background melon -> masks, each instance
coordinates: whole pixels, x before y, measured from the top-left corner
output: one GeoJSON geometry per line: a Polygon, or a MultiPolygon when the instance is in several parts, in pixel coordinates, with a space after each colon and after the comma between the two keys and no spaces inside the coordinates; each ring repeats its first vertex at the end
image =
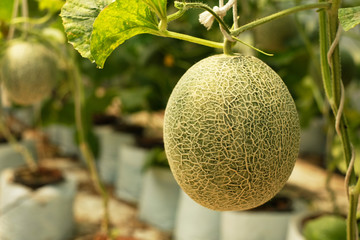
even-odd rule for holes
{"type": "Polygon", "coordinates": [[[11,100],[18,104],[27,105],[36,103],[48,96],[53,88],[59,73],[54,55],[52,54],[50,50],[40,43],[31,42],[15,41],[6,49],[1,62],[1,67],[0,72],[3,85],[11,100]]]}
{"type": "Polygon", "coordinates": [[[267,65],[255,57],[238,55],[233,56],[221,55],[217,55],[207,58],[197,63],[188,70],[179,81],[171,94],[165,112],[164,135],[165,148],[171,169],[179,185],[193,200],[208,208],[215,210],[243,210],[253,208],[262,204],[269,200],[281,190],[291,173],[299,150],[300,127],[298,116],[294,102],[287,88],[279,76],[267,65]]]}

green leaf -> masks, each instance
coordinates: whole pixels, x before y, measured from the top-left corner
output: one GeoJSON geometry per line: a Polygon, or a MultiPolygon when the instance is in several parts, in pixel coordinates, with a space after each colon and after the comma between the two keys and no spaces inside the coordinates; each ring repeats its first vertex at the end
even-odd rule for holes
{"type": "Polygon", "coordinates": [[[128,39],[136,35],[145,33],[159,35],[160,33],[158,29],[158,20],[155,14],[148,7],[143,0],[134,0],[130,1],[118,0],[111,4],[101,12],[95,21],[93,27],[93,32],[91,38],[91,53],[99,67],[103,67],[104,63],[109,55],[121,44],[128,39]]]}
{"type": "Polygon", "coordinates": [[[155,12],[157,16],[161,19],[166,19],[167,17],[167,0],[143,0],[153,12],[155,12]]]}
{"type": "Polygon", "coordinates": [[[340,8],[338,12],[339,16],[340,23],[345,31],[347,31],[359,24],[360,24],[360,6],[356,7],[344,8],[340,8]]]}
{"type": "Polygon", "coordinates": [[[102,9],[106,7],[113,0],[67,0],[67,1],[62,8],[60,16],[62,17],[64,28],[67,35],[68,40],[81,55],[82,57],[90,59],[92,62],[94,59],[91,54],[90,47],[90,40],[91,34],[93,30],[93,24],[97,16],[98,16],[102,9]]]}
{"type": "Polygon", "coordinates": [[[11,20],[13,7],[14,1],[15,0],[0,0],[0,20],[4,20],[8,22],[11,20]]]}
{"type": "Polygon", "coordinates": [[[42,10],[48,10],[53,13],[60,11],[65,2],[62,0],[38,0],[39,4],[39,9],[42,10]]]}
{"type": "Polygon", "coordinates": [[[333,240],[346,239],[346,223],[345,219],[339,216],[331,215],[323,216],[309,221],[305,224],[303,232],[306,240],[333,240]]]}

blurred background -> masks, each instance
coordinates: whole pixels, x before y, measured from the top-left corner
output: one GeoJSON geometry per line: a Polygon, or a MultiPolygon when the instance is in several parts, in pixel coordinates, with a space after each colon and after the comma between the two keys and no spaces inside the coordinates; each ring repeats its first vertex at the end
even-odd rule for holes
{"type": "MultiPolygon", "coordinates": [[[[238,43],[234,48],[234,52],[257,56],[273,68],[283,79],[295,101],[301,124],[300,154],[293,173],[283,191],[269,203],[254,210],[241,212],[215,212],[199,206],[183,193],[172,177],[163,148],[162,133],[163,116],[167,101],[175,85],[188,68],[198,61],[221,51],[183,41],[146,35],[139,35],[125,42],[110,55],[103,69],[97,69],[95,64],[80,56],[67,41],[59,12],[65,0],[27,0],[30,30],[27,38],[45,39],[48,44],[63,52],[78,67],[83,87],[83,124],[88,142],[94,155],[100,176],[110,194],[110,218],[114,234],[120,239],[145,240],[198,240],[305,239],[303,227],[305,220],[325,215],[325,220],[306,225],[307,239],[312,236],[312,231],[336,229],[323,239],[342,239],[345,225],[343,216],[347,210],[347,201],[343,184],[346,167],[343,157],[341,143],[334,130],[334,117],[326,100],[322,84],[319,61],[318,12],[311,10],[284,17],[243,33],[238,38],[275,56],[269,57],[238,43]]],[[[45,166],[58,168],[74,182],[63,196],[69,194],[66,203],[69,213],[57,219],[47,212],[34,227],[49,233],[33,238],[38,240],[45,239],[92,239],[100,227],[102,211],[101,199],[92,185],[84,159],[79,149],[78,134],[75,124],[74,84],[65,71],[66,62],[59,60],[55,85],[50,94],[42,102],[27,106],[16,104],[2,91],[2,103],[3,125],[34,155],[37,162],[45,166]],[[60,220],[53,226],[47,226],[52,221],[60,220]],[[69,226],[63,227],[63,221],[71,222],[69,226]]],[[[359,25],[348,32],[343,31],[340,43],[342,74],[346,94],[345,108],[350,138],[357,154],[360,154],[360,29],[359,25]]],[[[27,215],[36,223],[39,208],[34,210],[20,209],[22,203],[11,204],[3,196],[10,195],[1,181],[0,206],[0,240],[27,239],[27,215]],[[13,226],[12,221],[17,221],[17,227],[13,226]],[[20,233],[21,229],[26,229],[25,233],[20,233]],[[8,232],[16,232],[12,237],[8,232]]],[[[250,0],[239,2],[240,25],[284,9],[309,2],[298,0],[250,0]]],[[[169,24],[170,30],[216,41],[222,41],[222,36],[216,24],[208,31],[197,21],[201,10],[189,10],[183,17],[169,24]]],[[[9,44],[12,25],[22,25],[21,10],[17,18],[12,20],[14,0],[0,0],[0,54],[4,54],[9,44]]],[[[24,165],[22,154],[10,153],[8,140],[3,135],[0,146],[0,171],[24,165]]],[[[360,5],[359,0],[343,0],[343,7],[352,7],[360,5]]],[[[168,1],[168,13],[176,12],[172,0],[168,1]]],[[[19,39],[23,37],[19,26],[12,38],[19,39]]],[[[359,175],[360,163],[356,158],[355,169],[359,175]]],[[[207,0],[210,6],[218,5],[217,1],[207,0]]],[[[224,19],[230,24],[232,17],[230,13],[224,19]]],[[[60,202],[54,205],[61,210],[60,202]]]]}

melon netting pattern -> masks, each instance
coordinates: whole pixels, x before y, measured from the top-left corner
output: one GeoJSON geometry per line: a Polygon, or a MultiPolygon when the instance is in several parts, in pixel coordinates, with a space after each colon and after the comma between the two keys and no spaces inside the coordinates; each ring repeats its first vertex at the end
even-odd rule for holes
{"type": "Polygon", "coordinates": [[[266,202],[281,190],[291,173],[297,156],[299,147],[300,129],[298,116],[294,102],[286,86],[278,75],[267,65],[255,57],[238,55],[234,56],[217,55],[202,60],[189,69],[179,81],[170,97],[165,113],[164,136],[165,148],[171,169],[177,181],[184,191],[194,200],[204,206],[216,210],[241,210],[253,208],[266,202]]]}

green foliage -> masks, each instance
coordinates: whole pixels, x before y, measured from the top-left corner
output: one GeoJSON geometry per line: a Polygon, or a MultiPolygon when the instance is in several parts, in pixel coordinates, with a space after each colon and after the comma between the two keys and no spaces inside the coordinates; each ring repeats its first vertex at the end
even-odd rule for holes
{"type": "Polygon", "coordinates": [[[65,2],[62,0],[38,0],[39,4],[39,9],[42,10],[47,10],[51,12],[51,13],[55,13],[59,11],[61,9],[65,2]]]}
{"type": "MultiPolygon", "coordinates": [[[[346,174],[347,170],[347,165],[345,161],[343,152],[342,145],[340,138],[336,136],[333,141],[331,147],[331,155],[332,159],[331,164],[338,169],[341,173],[346,174]]],[[[360,175],[360,159],[356,156],[355,161],[354,168],[355,172],[359,177],[360,175]]],[[[355,155],[359,157],[360,152],[360,148],[356,146],[355,151],[355,155]]]]}
{"type": "Polygon", "coordinates": [[[117,0],[109,5],[108,7],[101,12],[95,21],[93,27],[93,32],[91,38],[91,52],[98,66],[103,67],[105,60],[113,51],[118,46],[128,39],[136,35],[146,33],[158,35],[158,20],[155,15],[142,0],[125,1],[117,0]]]}
{"type": "Polygon", "coordinates": [[[340,216],[330,215],[326,215],[328,216],[323,216],[307,222],[304,227],[304,235],[307,240],[335,240],[346,239],[346,222],[344,218],[340,216]]]}
{"type": "Polygon", "coordinates": [[[122,113],[131,113],[140,111],[145,109],[149,109],[149,104],[147,100],[147,98],[151,93],[152,89],[148,87],[144,86],[146,87],[133,87],[120,90],[119,95],[121,100],[122,106],[121,105],[122,113]]]}
{"type": "Polygon", "coordinates": [[[2,20],[6,21],[10,21],[12,15],[12,11],[14,2],[14,0],[1,0],[0,3],[0,21],[2,20]]]}
{"type": "Polygon", "coordinates": [[[106,109],[112,102],[115,97],[118,96],[118,91],[113,88],[103,89],[103,93],[99,94],[97,93],[97,89],[93,88],[92,88],[86,99],[86,108],[87,114],[85,115],[90,118],[94,115],[103,113],[106,109]]]}
{"type": "Polygon", "coordinates": [[[128,39],[136,35],[146,33],[159,35],[158,27],[159,21],[156,15],[163,19],[166,17],[166,1],[162,0],[150,0],[144,1],[140,0],[126,1],[122,1],[118,0],[110,4],[109,0],[98,1],[88,0],[77,1],[75,0],[69,0],[62,9],[61,14],[69,41],[73,44],[75,49],[79,51],[82,56],[96,62],[99,67],[103,67],[104,63],[107,58],[114,50],[118,46],[128,39]]]}
{"type": "Polygon", "coordinates": [[[99,14],[101,10],[111,2],[111,0],[68,0],[64,5],[61,12],[61,16],[63,20],[64,29],[67,34],[68,40],[80,54],[84,57],[89,59],[93,61],[94,60],[91,54],[90,49],[90,38],[93,28],[93,24],[96,18],[99,14]]]}
{"type": "Polygon", "coordinates": [[[310,76],[305,76],[299,83],[295,88],[295,92],[297,97],[296,105],[297,109],[300,113],[300,122],[302,127],[307,127],[310,123],[313,118],[320,115],[320,107],[317,103],[316,98],[320,99],[320,102],[323,103],[323,96],[319,93],[319,89],[318,87],[310,76]]]}
{"type": "Polygon", "coordinates": [[[167,15],[167,0],[143,0],[154,13],[161,19],[166,19],[167,15]]]}
{"type": "Polygon", "coordinates": [[[357,7],[341,8],[340,8],[338,12],[339,12],[339,19],[341,24],[345,31],[347,31],[359,24],[360,24],[360,6],[357,7]]]}
{"type": "MultiPolygon", "coordinates": [[[[53,94],[53,97],[44,102],[41,111],[40,120],[42,126],[52,125],[50,124],[58,123],[70,126],[74,126],[75,122],[75,105],[72,93],[68,82],[64,81],[53,94]]],[[[109,106],[115,97],[118,96],[118,92],[114,89],[109,89],[102,94],[97,94],[95,87],[89,87],[85,93],[83,117],[83,126],[87,140],[95,156],[97,156],[99,151],[99,146],[97,138],[93,131],[93,124],[92,120],[94,115],[104,113],[105,109],[109,106]]],[[[78,140],[77,132],[74,137],[78,140]]]]}
{"type": "Polygon", "coordinates": [[[54,123],[58,123],[66,125],[73,125],[75,117],[74,113],[75,109],[73,101],[63,101],[55,99],[49,99],[43,103],[41,110],[41,114],[40,116],[41,120],[41,124],[44,126],[50,125],[54,123]]]}

